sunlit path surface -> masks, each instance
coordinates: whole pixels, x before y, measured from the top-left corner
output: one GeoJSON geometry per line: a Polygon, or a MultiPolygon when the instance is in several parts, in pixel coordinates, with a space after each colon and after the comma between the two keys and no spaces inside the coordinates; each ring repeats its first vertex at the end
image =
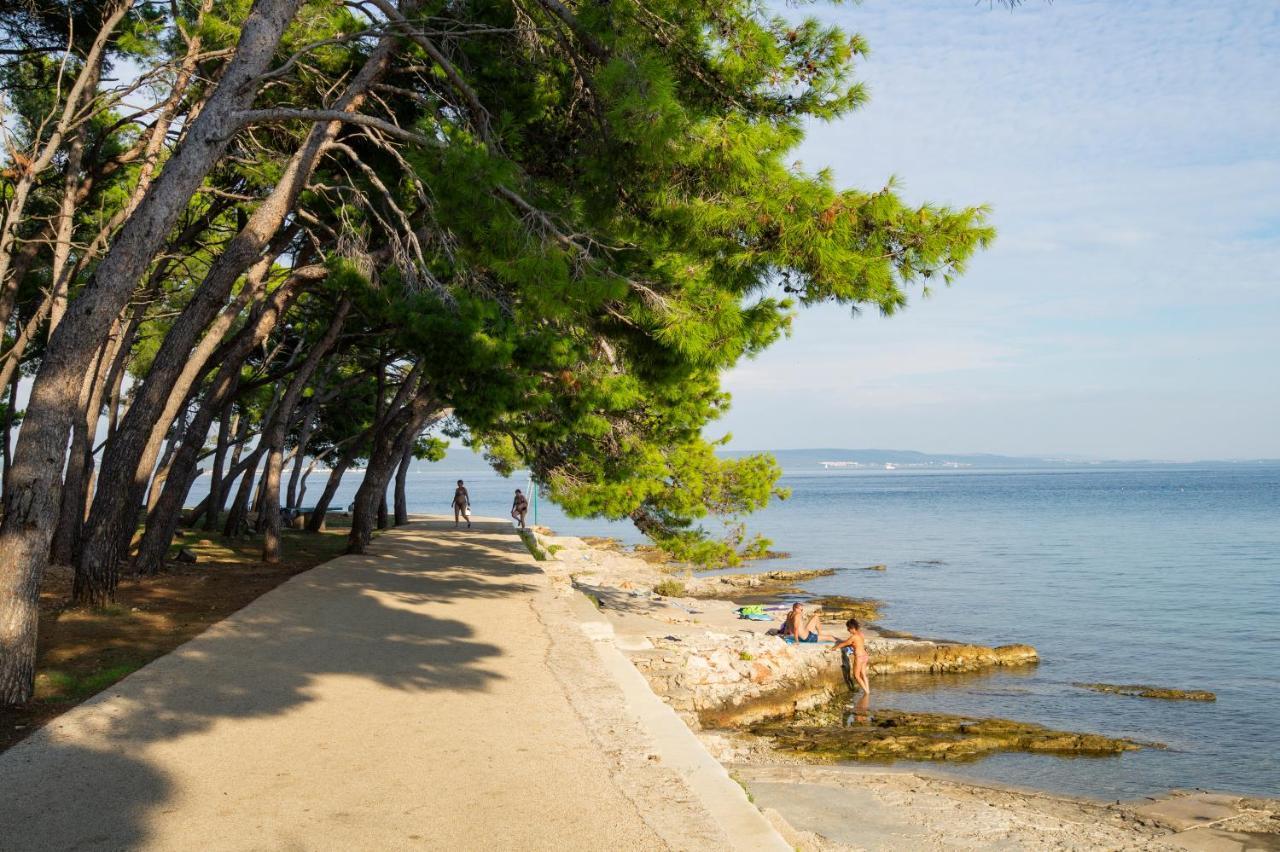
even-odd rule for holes
{"type": "Polygon", "coordinates": [[[592,667],[590,645],[559,614],[564,607],[508,525],[480,521],[473,530],[454,530],[452,521],[422,521],[377,538],[368,556],[340,558],[304,573],[0,755],[0,849],[114,848],[221,849],[559,848],[650,849],[676,844],[714,847],[721,838],[680,782],[660,766],[642,766],[647,757],[622,722],[594,731],[622,700],[592,667]],[[662,808],[646,805],[658,791],[670,801],[662,808]]]}

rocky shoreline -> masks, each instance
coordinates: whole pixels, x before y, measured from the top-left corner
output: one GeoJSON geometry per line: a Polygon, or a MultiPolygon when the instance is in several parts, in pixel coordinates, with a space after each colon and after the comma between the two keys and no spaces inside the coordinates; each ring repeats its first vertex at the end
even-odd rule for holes
{"type": "MultiPolygon", "coordinates": [[[[672,586],[672,578],[659,561],[633,556],[618,548],[590,544],[575,538],[542,536],[542,549],[554,557],[543,563],[545,570],[588,596],[613,622],[623,649],[659,695],[696,729],[740,726],[825,703],[832,695],[848,690],[842,656],[827,652],[831,645],[791,645],[766,632],[777,624],[743,621],[735,612],[740,604],[776,600],[800,592],[795,583],[836,573],[832,569],[679,579],[680,594],[657,594],[652,589],[672,586]]],[[[999,667],[1034,665],[1039,659],[1034,647],[1018,644],[995,647],[891,635],[872,627],[867,630],[872,675],[973,672],[999,667]]],[[[815,599],[824,603],[824,630],[843,633],[843,622],[851,612],[875,612],[875,601],[828,597],[815,599]]]]}
{"type": "MultiPolygon", "coordinates": [[[[541,567],[564,592],[584,594],[607,620],[615,643],[663,700],[695,731],[711,755],[737,774],[750,793],[770,800],[762,809],[796,848],[818,850],[861,848],[1020,848],[1213,849],[1280,848],[1280,802],[1242,797],[1175,792],[1158,800],[1108,806],[1106,822],[1092,824],[1102,804],[1028,791],[1012,791],[955,780],[932,779],[919,773],[851,766],[821,768],[813,763],[861,759],[966,760],[997,751],[1025,751],[1082,755],[1110,754],[1157,745],[1044,727],[1015,721],[876,709],[876,724],[843,728],[834,717],[849,700],[847,672],[829,644],[795,646],[765,632],[778,623],[741,621],[736,608],[747,603],[777,604],[798,598],[824,607],[824,631],[843,636],[843,622],[850,614],[872,623],[880,616],[878,600],[808,595],[797,584],[834,573],[831,569],[679,577],[653,552],[635,554],[606,540],[559,537],[540,530],[530,548],[543,557],[541,567]],[[931,809],[939,798],[955,813],[938,834],[907,840],[927,820],[910,792],[928,787],[931,809]],[[891,811],[880,815],[880,828],[861,827],[857,845],[842,842],[846,821],[863,819],[868,797],[882,794],[891,811]],[[954,842],[968,831],[975,843],[954,842]],[[806,803],[815,798],[824,804],[816,811],[806,803]],[[1172,841],[1185,836],[1199,846],[1172,841]]],[[[866,631],[873,677],[979,672],[1000,667],[1036,665],[1039,656],[1030,645],[983,646],[898,634],[873,623],[866,631]]]]}

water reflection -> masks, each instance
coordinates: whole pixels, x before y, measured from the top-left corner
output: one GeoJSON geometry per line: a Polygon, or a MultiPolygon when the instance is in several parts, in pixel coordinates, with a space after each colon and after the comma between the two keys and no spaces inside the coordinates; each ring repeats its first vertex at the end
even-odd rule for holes
{"type": "Polygon", "coordinates": [[[872,721],[872,717],[870,713],[870,696],[864,692],[851,707],[851,712],[845,715],[844,722],[844,727],[854,727],[860,725],[870,725],[872,721]]]}

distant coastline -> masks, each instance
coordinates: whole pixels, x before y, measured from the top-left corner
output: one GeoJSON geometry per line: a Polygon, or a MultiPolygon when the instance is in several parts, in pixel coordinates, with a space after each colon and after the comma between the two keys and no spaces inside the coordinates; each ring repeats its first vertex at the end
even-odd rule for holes
{"type": "Polygon", "coordinates": [[[764,452],[773,455],[785,470],[854,469],[1090,469],[1109,467],[1191,467],[1211,465],[1238,466],[1265,466],[1280,465],[1280,458],[1244,459],[1211,459],[1188,461],[1177,461],[1154,459],[1114,459],[1058,456],[1014,456],[980,453],[928,453],[912,450],[825,448],[796,448],[792,449],[733,450],[722,452],[726,457],[739,457],[764,452]]]}

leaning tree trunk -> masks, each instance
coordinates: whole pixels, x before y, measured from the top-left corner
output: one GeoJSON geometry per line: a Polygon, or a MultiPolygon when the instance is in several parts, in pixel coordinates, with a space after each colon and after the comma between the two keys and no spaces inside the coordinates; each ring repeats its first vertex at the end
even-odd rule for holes
{"type": "MultiPolygon", "coordinates": [[[[2,436],[3,444],[0,449],[2,453],[3,465],[0,469],[0,498],[8,489],[8,475],[10,464],[10,448],[13,419],[17,403],[18,384],[14,382],[8,387],[8,399],[4,414],[2,436]]],[[[0,393],[4,393],[1,388],[0,393]]]]}
{"type": "Polygon", "coordinates": [[[302,477],[308,445],[316,423],[316,397],[313,396],[308,404],[302,417],[302,421],[293,468],[288,484],[286,505],[291,508],[298,508],[300,499],[298,490],[302,477]]]}
{"type": "MultiPolygon", "coordinates": [[[[101,487],[112,493],[129,494],[130,499],[94,507],[85,535],[85,546],[80,568],[110,595],[114,592],[118,556],[115,543],[136,521],[137,506],[160,443],[182,400],[199,379],[207,359],[221,334],[230,327],[236,315],[221,307],[246,269],[262,262],[263,251],[276,238],[323,155],[332,144],[343,123],[332,121],[316,124],[286,166],[275,188],[256,208],[243,228],[220,252],[189,304],[173,323],[158,351],[151,371],[105,454],[99,477],[101,487]]],[[[385,35],[334,105],[336,111],[354,111],[363,103],[369,90],[387,67],[396,38],[385,35]]],[[[246,286],[239,299],[251,298],[255,294],[246,286]]],[[[264,277],[270,266],[270,256],[261,271],[264,277]]],[[[272,247],[277,254],[288,246],[284,244],[272,247]]]]}
{"type": "MultiPolygon", "coordinates": [[[[27,702],[34,688],[39,593],[61,500],[61,480],[71,428],[77,413],[78,387],[88,362],[189,201],[228,147],[236,113],[251,105],[287,24],[293,19],[301,0],[263,0],[251,8],[240,30],[240,39],[219,81],[161,173],[120,230],[86,288],[52,336],[31,390],[27,413],[13,457],[0,532],[0,706],[27,702]]],[[[91,603],[103,603],[111,590],[99,587],[88,597],[91,603]]]]}
{"type": "Polygon", "coordinates": [[[224,536],[228,538],[238,537],[247,528],[248,506],[256,479],[257,468],[263,454],[265,447],[259,447],[253,451],[246,460],[246,467],[234,500],[227,516],[223,531],[224,536]]]}
{"type": "Polygon", "coordinates": [[[378,501],[385,498],[387,486],[406,445],[416,439],[437,409],[433,396],[424,384],[410,403],[393,417],[374,436],[373,448],[362,484],[357,492],[351,530],[348,540],[348,553],[363,553],[371,537],[378,501]]]}
{"type": "MultiPolygon", "coordinates": [[[[219,413],[218,426],[214,457],[212,462],[209,492],[205,500],[206,509],[209,513],[204,522],[204,529],[212,529],[216,524],[217,516],[212,506],[221,506],[223,489],[223,475],[226,464],[226,458],[231,438],[238,424],[233,413],[233,405],[229,402],[221,408],[219,413]]],[[[236,393],[234,388],[231,393],[236,393]]]]}
{"type": "Polygon", "coordinates": [[[394,501],[394,523],[397,527],[408,523],[408,517],[406,491],[410,463],[413,459],[413,451],[417,435],[413,439],[406,443],[395,478],[394,501]]]}
{"type": "MultiPolygon", "coordinates": [[[[286,285],[277,289],[265,303],[253,321],[233,341],[224,356],[220,368],[186,432],[172,465],[173,471],[148,519],[136,562],[138,573],[150,574],[159,570],[179,524],[183,504],[195,478],[199,456],[215,414],[223,414],[219,442],[219,451],[225,454],[226,414],[239,386],[241,366],[252,351],[266,339],[297,295],[297,288],[286,285]]],[[[220,498],[216,501],[212,491],[206,499],[207,511],[216,514],[220,507],[220,498]]],[[[221,461],[214,464],[221,474],[221,461]]]]}
{"type": "MultiPolygon", "coordinates": [[[[216,494],[212,491],[207,499],[208,503],[203,528],[207,531],[215,531],[222,516],[225,502],[228,495],[228,486],[234,479],[234,473],[229,472],[220,480],[220,486],[216,494]]],[[[242,415],[235,433],[235,444],[228,466],[229,471],[235,470],[239,464],[241,455],[249,438],[250,418],[246,415],[242,415]]]]}
{"type": "MultiPolygon", "coordinates": [[[[239,364],[235,364],[232,378],[224,383],[216,380],[183,436],[181,444],[169,466],[169,473],[158,498],[149,513],[134,565],[136,573],[146,575],[156,574],[163,566],[165,557],[180,522],[183,504],[198,474],[199,456],[216,411],[222,410],[238,382],[239,364]]],[[[227,372],[225,368],[219,375],[219,380],[227,372]]]]}
{"type": "Polygon", "coordinates": [[[270,565],[280,562],[281,517],[279,509],[280,478],[282,467],[282,454],[285,437],[295,409],[303,391],[324,358],[336,342],[351,306],[350,301],[344,298],[339,304],[326,331],[313,347],[291,381],[268,432],[262,439],[269,446],[265,482],[264,505],[265,519],[263,560],[270,565]]]}
{"type": "Polygon", "coordinates": [[[83,412],[75,424],[64,481],[60,516],[51,547],[51,560],[54,564],[71,565],[78,550],[93,467],[93,444],[96,434],[103,396],[110,367],[115,362],[122,339],[122,331],[118,326],[101,353],[95,369],[89,377],[90,384],[83,412]]]}
{"type": "Polygon", "coordinates": [[[172,433],[166,445],[164,453],[150,478],[149,486],[147,491],[146,510],[148,514],[153,511],[166,481],[172,469],[173,458],[181,436],[186,430],[185,416],[174,425],[172,433]]]}
{"type": "Polygon", "coordinates": [[[323,527],[328,509],[347,469],[353,460],[344,454],[331,471],[321,496],[314,506],[306,524],[306,531],[314,533],[319,532],[323,527]]]}

